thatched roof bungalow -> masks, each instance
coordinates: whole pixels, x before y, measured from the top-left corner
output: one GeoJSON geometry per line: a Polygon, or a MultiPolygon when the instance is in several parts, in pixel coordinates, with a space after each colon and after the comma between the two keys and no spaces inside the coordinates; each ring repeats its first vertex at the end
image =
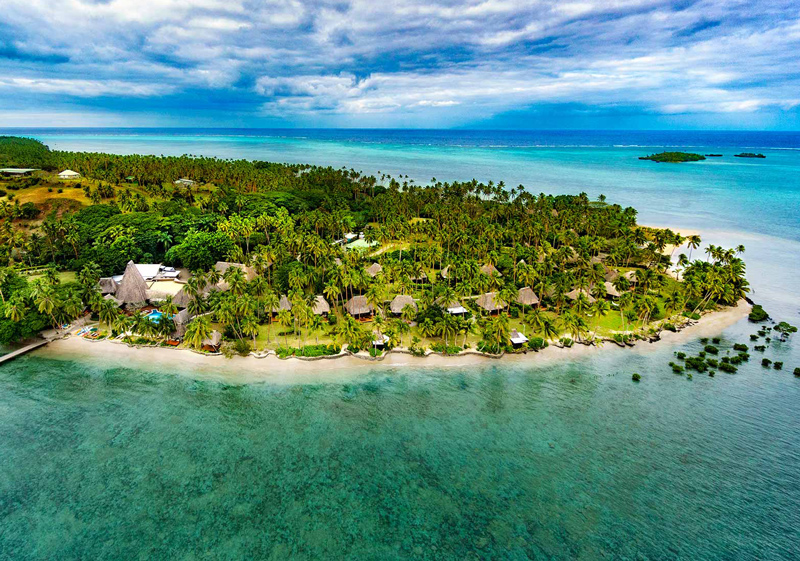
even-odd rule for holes
{"type": "Polygon", "coordinates": [[[486,311],[490,313],[495,313],[503,309],[504,306],[500,304],[497,300],[497,292],[489,292],[481,295],[477,300],[477,305],[486,311]]]}
{"type": "Polygon", "coordinates": [[[366,269],[366,273],[371,277],[373,278],[375,277],[382,272],[383,268],[382,267],[379,263],[373,263],[371,266],[366,269]]]}
{"type": "Polygon", "coordinates": [[[112,294],[107,294],[102,298],[105,300],[110,300],[114,302],[117,306],[121,306],[121,302],[112,294]]]}
{"type": "Polygon", "coordinates": [[[638,281],[637,274],[636,276],[636,271],[629,271],[623,274],[624,279],[625,278],[632,284],[636,284],[638,281]]]}
{"type": "Polygon", "coordinates": [[[394,315],[401,315],[406,306],[411,306],[416,312],[418,309],[418,307],[412,296],[408,295],[402,295],[398,294],[390,303],[390,312],[394,315]]]}
{"type": "Polygon", "coordinates": [[[291,311],[292,307],[292,303],[291,302],[286,295],[281,295],[279,302],[277,307],[273,307],[272,312],[274,315],[281,311],[291,311]]]}
{"type": "Polygon", "coordinates": [[[606,296],[613,298],[620,298],[620,293],[614,286],[611,282],[607,281],[603,283],[606,291],[606,296]]]}
{"type": "Polygon", "coordinates": [[[538,306],[540,303],[540,299],[530,287],[525,287],[518,290],[517,303],[524,306],[538,306]]]}
{"type": "Polygon", "coordinates": [[[222,335],[218,330],[213,330],[209,338],[203,340],[202,345],[205,347],[210,347],[214,349],[214,350],[218,350],[220,344],[222,339],[222,335]]]}
{"type": "Polygon", "coordinates": [[[565,294],[565,296],[573,301],[577,300],[581,294],[585,296],[587,300],[590,304],[595,303],[596,299],[584,289],[577,289],[577,288],[565,294]]]}
{"type": "MultiPolygon", "coordinates": [[[[257,273],[254,268],[240,263],[228,262],[224,262],[220,261],[215,264],[214,269],[222,276],[229,268],[234,267],[241,269],[243,271],[246,281],[249,282],[255,279],[257,275],[257,273]]],[[[219,290],[226,291],[230,289],[230,287],[224,279],[220,279],[216,286],[219,290]]]]}
{"type": "Polygon", "coordinates": [[[118,286],[117,282],[111,277],[101,277],[98,282],[101,294],[104,295],[111,294],[115,294],[118,286]]]}
{"type": "Polygon", "coordinates": [[[490,264],[486,264],[480,268],[480,271],[485,274],[491,276],[503,276],[499,271],[494,265],[490,264]]]}
{"type": "Polygon", "coordinates": [[[316,295],[313,307],[313,314],[318,315],[326,316],[330,313],[331,309],[329,304],[323,295],[316,295]]]}
{"type": "Polygon", "coordinates": [[[356,318],[369,317],[373,312],[373,307],[370,305],[365,296],[359,295],[351,298],[344,306],[346,311],[352,316],[356,318]]]}
{"type": "Polygon", "coordinates": [[[173,337],[178,338],[182,338],[185,334],[187,326],[191,319],[191,317],[188,310],[184,309],[174,316],[173,315],[173,319],[175,326],[175,330],[173,333],[173,337]]]}
{"type": "Polygon", "coordinates": [[[115,295],[116,299],[123,304],[142,303],[148,300],[147,293],[148,287],[142,275],[136,266],[133,261],[129,261],[124,272],[123,277],[119,283],[115,295]]]}

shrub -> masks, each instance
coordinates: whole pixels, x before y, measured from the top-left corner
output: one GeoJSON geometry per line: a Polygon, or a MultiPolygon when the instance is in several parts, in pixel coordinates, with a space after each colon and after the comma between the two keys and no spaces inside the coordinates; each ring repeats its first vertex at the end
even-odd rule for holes
{"type": "Polygon", "coordinates": [[[662,325],[663,329],[669,331],[674,332],[678,331],[675,325],[669,322],[667,322],[662,325]]]}
{"type": "Polygon", "coordinates": [[[713,371],[709,371],[708,375],[710,376],[708,377],[713,377],[715,376],[715,372],[713,371]]]}
{"type": "Polygon", "coordinates": [[[800,367],[796,367],[794,370],[794,376],[800,377],[800,367]]]}
{"type": "Polygon", "coordinates": [[[707,338],[701,338],[700,341],[704,345],[708,343],[709,339],[707,338]]]}
{"type": "Polygon", "coordinates": [[[707,365],[702,357],[688,357],[685,362],[687,369],[691,369],[695,370],[699,372],[705,372],[707,369],[707,365]]]}
{"type": "Polygon", "coordinates": [[[745,351],[745,352],[749,350],[748,346],[744,344],[737,343],[733,345],[733,349],[736,351],[745,351]]]}
{"type": "Polygon", "coordinates": [[[775,361],[777,362],[774,362],[773,367],[775,370],[782,370],[783,366],[783,362],[779,361],[775,361]]]}
{"type": "Polygon", "coordinates": [[[683,373],[684,371],[684,367],[680,365],[676,364],[671,364],[672,371],[677,374],[683,373]]]}
{"type": "Polygon", "coordinates": [[[564,347],[571,348],[574,344],[574,342],[571,338],[563,337],[559,340],[564,347]]]}
{"type": "Polygon", "coordinates": [[[766,346],[764,345],[756,345],[758,346],[754,346],[754,350],[757,351],[761,352],[765,352],[766,348],[766,346]]]}
{"type": "Polygon", "coordinates": [[[755,304],[753,308],[748,316],[749,321],[754,322],[759,322],[767,320],[769,317],[768,313],[765,311],[761,305],[755,304]]]}
{"type": "Polygon", "coordinates": [[[641,378],[640,374],[636,373],[633,373],[632,375],[632,379],[634,382],[638,382],[642,379],[641,378]]]}
{"type": "Polygon", "coordinates": [[[744,362],[749,361],[750,357],[749,353],[744,352],[740,352],[737,356],[740,360],[744,362]]]}
{"type": "Polygon", "coordinates": [[[771,360],[767,358],[763,358],[761,362],[761,365],[766,368],[767,368],[771,365],[772,361],[771,360]]]}
{"type": "Polygon", "coordinates": [[[737,367],[731,364],[727,363],[721,363],[719,367],[719,370],[729,373],[736,373],[738,369],[737,368],[737,367]]]}
{"type": "Polygon", "coordinates": [[[704,351],[709,354],[717,355],[719,353],[719,349],[715,346],[711,345],[707,345],[704,347],[704,351]]]}
{"type": "Polygon", "coordinates": [[[235,352],[241,356],[246,356],[250,353],[251,349],[251,345],[250,345],[249,341],[242,339],[237,339],[234,343],[234,348],[235,352]]]}
{"type": "Polygon", "coordinates": [[[686,356],[687,355],[683,352],[677,352],[676,357],[681,360],[685,360],[686,356]]]}
{"type": "Polygon", "coordinates": [[[528,347],[533,350],[538,351],[542,349],[547,347],[548,345],[547,341],[540,337],[532,337],[528,343],[528,347]]]}
{"type": "Polygon", "coordinates": [[[383,350],[377,347],[374,347],[370,348],[370,349],[369,353],[371,357],[378,357],[382,355],[383,354],[383,350]]]}
{"type": "Polygon", "coordinates": [[[5,190],[0,189],[0,197],[4,197],[8,194],[7,193],[5,190]]]}
{"type": "Polygon", "coordinates": [[[709,367],[714,368],[718,368],[719,364],[719,363],[717,360],[713,359],[707,359],[707,361],[706,361],[709,367]]]}
{"type": "Polygon", "coordinates": [[[721,342],[721,338],[717,337],[716,337],[712,339],[712,343],[715,344],[719,344],[721,342]]]}
{"type": "Polygon", "coordinates": [[[753,341],[757,341],[758,339],[758,335],[756,334],[751,334],[750,336],[750,340],[753,341]]]}

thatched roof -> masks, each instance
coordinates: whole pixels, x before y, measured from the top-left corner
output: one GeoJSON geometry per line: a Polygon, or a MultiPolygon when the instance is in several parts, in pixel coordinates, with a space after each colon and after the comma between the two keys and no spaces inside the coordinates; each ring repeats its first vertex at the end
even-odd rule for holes
{"type": "Polygon", "coordinates": [[[353,296],[345,305],[345,310],[353,316],[370,315],[373,311],[373,307],[368,302],[365,296],[353,296]]]}
{"type": "Polygon", "coordinates": [[[99,279],[99,283],[100,291],[102,295],[115,294],[118,286],[115,280],[111,277],[103,277],[99,279]]]}
{"type": "Polygon", "coordinates": [[[623,274],[623,276],[631,283],[636,283],[638,279],[637,278],[636,271],[629,271],[623,274]]]}
{"type": "Polygon", "coordinates": [[[134,303],[138,303],[147,301],[147,295],[148,287],[143,277],[135,265],[133,261],[129,261],[127,265],[122,279],[118,285],[115,296],[122,304],[134,303]]]}
{"type": "Polygon", "coordinates": [[[415,311],[419,309],[414,299],[409,295],[398,295],[390,302],[390,309],[391,313],[399,315],[401,314],[406,306],[411,306],[415,311]]]}
{"type": "Polygon", "coordinates": [[[533,290],[529,287],[525,287],[518,290],[517,302],[522,305],[534,306],[539,304],[540,300],[533,290]]]}
{"type": "Polygon", "coordinates": [[[503,308],[496,300],[497,292],[489,292],[481,295],[477,300],[477,304],[482,308],[487,311],[492,312],[500,310],[503,308]]]}
{"type": "Polygon", "coordinates": [[[180,308],[187,308],[192,298],[183,286],[175,295],[173,298],[173,304],[180,308]]]}
{"type": "Polygon", "coordinates": [[[419,274],[421,275],[411,277],[410,281],[415,282],[425,282],[429,280],[428,275],[423,271],[419,274]]]}
{"type": "MultiPolygon", "coordinates": [[[[215,270],[219,272],[221,276],[231,267],[235,267],[241,269],[245,275],[245,280],[249,282],[256,278],[257,274],[254,268],[240,263],[218,261],[214,266],[215,270]]],[[[222,291],[226,291],[230,288],[228,284],[224,279],[221,279],[217,284],[217,288],[222,291]]]]}
{"type": "Polygon", "coordinates": [[[486,264],[480,268],[481,272],[487,275],[502,276],[500,272],[498,271],[494,265],[490,264],[486,264]]]}
{"type": "Polygon", "coordinates": [[[602,264],[604,260],[608,257],[608,254],[604,253],[599,253],[598,255],[591,258],[590,261],[591,264],[602,264]]]}
{"type": "Polygon", "coordinates": [[[618,298],[616,297],[620,297],[620,293],[618,291],[611,282],[607,281],[603,283],[605,287],[606,293],[608,296],[618,298]]]}
{"type": "Polygon", "coordinates": [[[450,264],[440,271],[440,276],[445,279],[449,278],[449,276],[450,264]]]}
{"type": "Polygon", "coordinates": [[[103,297],[105,300],[109,300],[114,301],[117,306],[119,306],[122,304],[121,303],[115,296],[111,294],[108,294],[103,297]]]}
{"type": "Polygon", "coordinates": [[[219,346],[222,338],[222,335],[218,330],[213,330],[209,338],[203,340],[202,344],[205,346],[210,346],[215,347],[219,346]]]}
{"type": "Polygon", "coordinates": [[[187,326],[191,319],[191,317],[188,310],[184,309],[174,316],[173,315],[173,319],[175,326],[175,330],[173,335],[177,337],[183,337],[185,334],[187,326]]]}
{"type": "Polygon", "coordinates": [[[329,304],[325,298],[321,295],[316,295],[313,307],[313,313],[316,315],[321,315],[330,313],[331,309],[329,304]]]}
{"type": "Polygon", "coordinates": [[[287,311],[291,311],[292,307],[292,303],[291,302],[286,295],[281,295],[279,301],[278,306],[272,309],[272,313],[277,313],[283,310],[287,311]]]}
{"type": "Polygon", "coordinates": [[[597,300],[589,294],[585,289],[578,289],[576,288],[566,294],[566,297],[573,301],[577,300],[580,294],[584,295],[590,304],[595,302],[597,300]]]}
{"type": "Polygon", "coordinates": [[[612,282],[618,278],[619,277],[619,273],[615,270],[610,268],[606,274],[605,273],[604,280],[608,282],[612,282]]]}
{"type": "Polygon", "coordinates": [[[366,269],[366,273],[371,277],[376,277],[382,270],[383,269],[381,265],[377,263],[373,263],[371,266],[366,269]]]}

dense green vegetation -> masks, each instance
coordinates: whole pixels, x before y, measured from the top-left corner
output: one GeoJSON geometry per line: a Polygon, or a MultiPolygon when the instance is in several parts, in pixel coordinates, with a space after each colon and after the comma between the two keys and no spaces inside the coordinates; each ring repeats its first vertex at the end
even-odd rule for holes
{"type": "Polygon", "coordinates": [[[739,154],[735,154],[735,157],[746,158],[766,158],[766,156],[760,153],[741,153],[739,154]]]}
{"type": "Polygon", "coordinates": [[[686,239],[670,230],[638,227],[635,210],[578,195],[549,196],[493,183],[432,181],[425,186],[387,176],[366,176],[351,170],[209,158],[130,156],[52,151],[34,140],[0,139],[0,157],[9,164],[43,168],[32,177],[0,181],[7,195],[0,203],[0,257],[3,261],[1,341],[10,341],[29,336],[46,324],[60,327],[88,309],[105,333],[167,343],[176,329],[170,318],[180,308],[168,298],[158,304],[165,316],[157,324],[147,318],[136,303],[120,310],[97,290],[99,277],[122,273],[127,262],[164,263],[193,272],[185,287],[190,317],[182,343],[199,348],[215,328],[224,333],[223,346],[233,352],[282,348],[282,355],[322,356],[341,345],[380,354],[371,344],[377,335],[386,337],[384,348],[402,346],[419,355],[427,349],[449,354],[469,347],[492,353],[543,349],[548,343],[567,346],[608,337],[622,344],[672,328],[708,309],[737,302],[748,290],[741,247],[730,250],[709,246],[704,259],[691,260],[691,250],[700,247],[699,236],[688,237],[690,253],[678,259],[679,282],[670,273],[669,245],[680,245],[686,239]],[[358,320],[344,310],[345,302],[362,295],[370,321],[358,320]],[[347,232],[363,232],[366,249],[350,250],[342,243],[347,232]],[[388,308],[396,295],[410,295],[414,302],[393,315],[388,308]],[[315,298],[321,295],[332,305],[327,318],[313,313],[315,298]],[[82,174],[81,180],[60,181],[53,174],[68,167],[82,174]],[[538,295],[539,303],[520,303],[518,290],[528,287],[538,295]],[[528,335],[528,342],[512,347],[509,336],[514,329],[528,335]],[[248,268],[214,269],[217,261],[241,263],[248,268]],[[467,309],[462,316],[446,312],[454,303],[467,309]]]}
{"type": "Polygon", "coordinates": [[[661,153],[654,154],[638,158],[641,160],[647,160],[662,163],[675,163],[701,161],[706,159],[704,155],[684,152],[663,152],[661,153]]]}

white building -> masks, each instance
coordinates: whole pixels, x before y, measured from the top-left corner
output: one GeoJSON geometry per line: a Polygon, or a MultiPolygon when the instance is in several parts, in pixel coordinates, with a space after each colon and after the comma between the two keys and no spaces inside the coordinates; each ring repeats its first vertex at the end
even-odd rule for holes
{"type": "Polygon", "coordinates": [[[79,173],[72,170],[67,169],[59,173],[58,176],[61,179],[76,179],[82,177],[79,173]]]}

